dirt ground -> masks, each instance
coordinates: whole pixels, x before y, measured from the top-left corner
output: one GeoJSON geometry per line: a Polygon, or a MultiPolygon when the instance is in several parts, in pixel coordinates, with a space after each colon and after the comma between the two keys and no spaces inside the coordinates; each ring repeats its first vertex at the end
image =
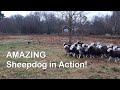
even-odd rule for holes
{"type": "MultiPolygon", "coordinates": [[[[0,35],[0,39],[1,41],[8,40],[38,40],[39,41],[39,45],[60,45],[60,47],[63,43],[68,41],[68,37],[66,36],[51,35],[0,35]]],[[[95,36],[90,35],[92,36],[82,36],[84,37],[80,36],[72,36],[72,42],[80,41],[85,43],[89,43],[93,42],[97,43],[95,42],[107,43],[110,44],[108,43],[117,44],[119,45],[120,43],[120,37],[112,37],[114,38],[100,35],[97,36],[93,35],[95,36]]],[[[36,43],[35,43],[33,44],[38,44],[36,43]]]]}

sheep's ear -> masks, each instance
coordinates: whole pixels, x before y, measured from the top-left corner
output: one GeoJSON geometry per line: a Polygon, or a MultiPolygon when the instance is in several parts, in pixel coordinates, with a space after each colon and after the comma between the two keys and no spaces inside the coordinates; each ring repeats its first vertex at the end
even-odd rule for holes
{"type": "Polygon", "coordinates": [[[63,45],[64,47],[66,43],[63,43],[63,45]]]}

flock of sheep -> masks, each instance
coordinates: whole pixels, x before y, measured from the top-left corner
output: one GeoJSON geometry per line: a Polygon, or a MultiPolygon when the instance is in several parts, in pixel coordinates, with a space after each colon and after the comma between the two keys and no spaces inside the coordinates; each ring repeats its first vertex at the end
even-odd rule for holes
{"type": "Polygon", "coordinates": [[[95,43],[87,44],[76,41],[78,42],[71,44],[64,43],[63,46],[64,44],[64,48],[66,52],[65,54],[68,56],[74,56],[72,57],[82,58],[87,57],[92,58],[99,57],[103,59],[104,58],[108,58],[108,61],[113,60],[116,62],[119,61],[120,57],[120,46],[118,45],[112,45],[114,44],[108,45],[102,44],[98,42],[99,43],[95,43]]]}

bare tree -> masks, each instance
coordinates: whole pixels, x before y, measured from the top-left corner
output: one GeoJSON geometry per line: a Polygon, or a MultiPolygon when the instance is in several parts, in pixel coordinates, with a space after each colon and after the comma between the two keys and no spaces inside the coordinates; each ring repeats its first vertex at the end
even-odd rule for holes
{"type": "Polygon", "coordinates": [[[0,12],[0,21],[4,18],[4,14],[1,13],[1,10],[0,12]]]}
{"type": "Polygon", "coordinates": [[[54,14],[45,12],[44,11],[43,16],[44,17],[46,24],[47,30],[47,34],[51,34],[52,31],[51,30],[52,26],[50,25],[54,23],[52,22],[51,22],[54,17],[54,14]]]}
{"type": "Polygon", "coordinates": [[[64,18],[67,22],[67,24],[69,28],[69,41],[67,42],[72,43],[72,34],[73,32],[72,31],[74,30],[74,26],[72,25],[76,25],[76,24],[79,20],[82,21],[83,15],[82,17],[83,11],[62,11],[61,13],[64,18]]]}
{"type": "Polygon", "coordinates": [[[83,33],[85,28],[84,27],[87,21],[87,17],[82,13],[84,12],[81,12],[78,17],[79,30],[81,31],[81,39],[83,43],[83,33]],[[82,27],[82,28],[80,27],[81,25],[82,27]],[[82,30],[79,29],[81,28],[82,30]]]}

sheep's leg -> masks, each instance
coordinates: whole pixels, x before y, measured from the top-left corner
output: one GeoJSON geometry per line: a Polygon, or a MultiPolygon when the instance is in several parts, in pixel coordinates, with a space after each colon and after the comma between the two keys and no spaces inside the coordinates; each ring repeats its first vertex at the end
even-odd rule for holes
{"type": "Polygon", "coordinates": [[[67,56],[67,52],[65,52],[66,57],[67,56]]]}
{"type": "Polygon", "coordinates": [[[84,56],[87,58],[88,56],[89,55],[84,56]]]}
{"type": "Polygon", "coordinates": [[[84,56],[83,54],[83,58],[86,58],[85,54],[84,56]]]}
{"type": "Polygon", "coordinates": [[[120,62],[120,58],[118,58],[118,62],[120,62]]]}
{"type": "Polygon", "coordinates": [[[79,55],[77,54],[76,53],[76,58],[79,59],[79,55]]]}
{"type": "Polygon", "coordinates": [[[79,54],[79,58],[81,58],[81,54],[79,54]]]}
{"type": "Polygon", "coordinates": [[[67,55],[67,52],[65,52],[65,55],[67,55]]]}
{"type": "Polygon", "coordinates": [[[94,58],[94,56],[92,55],[90,55],[90,59],[94,58]]]}
{"type": "Polygon", "coordinates": [[[90,59],[92,59],[92,55],[90,55],[90,59]]]}
{"type": "Polygon", "coordinates": [[[108,55],[104,54],[104,57],[107,58],[107,56],[108,55]]]}
{"type": "Polygon", "coordinates": [[[65,54],[68,56],[66,57],[69,57],[69,53],[65,54]]]}
{"type": "Polygon", "coordinates": [[[92,54],[92,58],[96,58],[93,56],[92,54]]]}
{"type": "Polygon", "coordinates": [[[115,58],[115,64],[117,62],[117,58],[115,58]]]}
{"type": "Polygon", "coordinates": [[[117,57],[115,62],[119,61],[119,58],[117,57]]]}
{"type": "Polygon", "coordinates": [[[101,59],[105,58],[103,57],[105,56],[101,55],[101,59]]]}
{"type": "Polygon", "coordinates": [[[118,62],[120,60],[119,56],[118,58],[118,62]]]}
{"type": "Polygon", "coordinates": [[[89,53],[88,57],[91,58],[91,55],[89,53]]]}
{"type": "Polygon", "coordinates": [[[75,57],[75,55],[77,54],[73,53],[73,57],[75,57]]]}
{"type": "Polygon", "coordinates": [[[110,56],[108,60],[109,61],[113,58],[110,56]]]}
{"type": "Polygon", "coordinates": [[[119,61],[119,58],[117,56],[117,61],[119,61]]]}

